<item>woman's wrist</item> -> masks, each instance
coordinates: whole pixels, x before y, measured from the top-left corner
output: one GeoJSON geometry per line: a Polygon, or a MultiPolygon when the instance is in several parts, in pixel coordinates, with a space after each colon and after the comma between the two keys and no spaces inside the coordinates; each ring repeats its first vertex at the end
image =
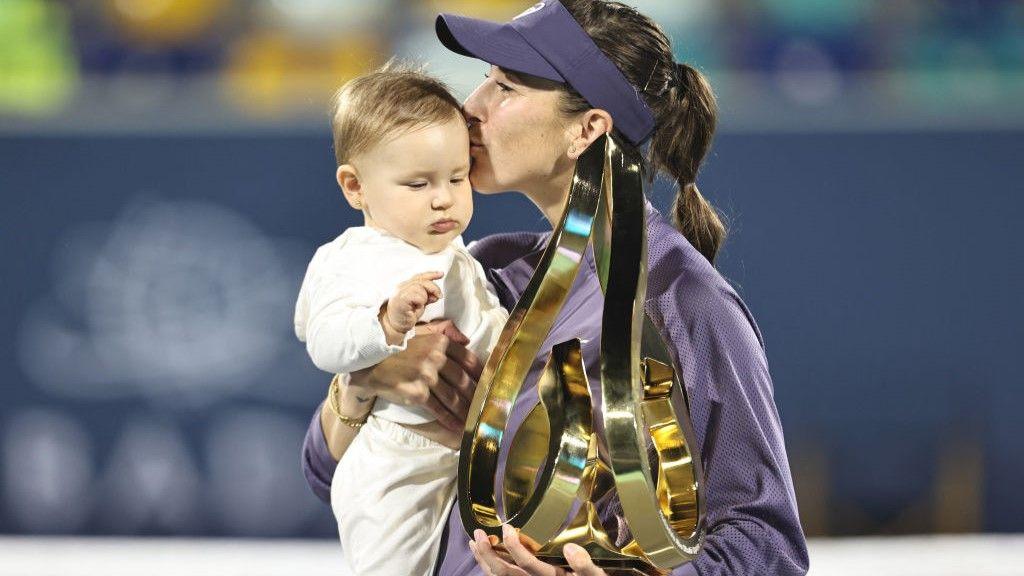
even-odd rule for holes
{"type": "Polygon", "coordinates": [[[320,419],[324,440],[333,460],[339,461],[350,445],[362,426],[367,423],[374,404],[375,397],[368,398],[360,396],[346,385],[347,376],[336,374],[329,387],[329,391],[321,408],[320,419]]]}
{"type": "Polygon", "coordinates": [[[356,376],[354,374],[348,379],[341,378],[337,387],[336,398],[338,410],[341,415],[352,418],[361,418],[367,415],[373,407],[376,396],[363,386],[354,384],[350,380],[356,376]]]}

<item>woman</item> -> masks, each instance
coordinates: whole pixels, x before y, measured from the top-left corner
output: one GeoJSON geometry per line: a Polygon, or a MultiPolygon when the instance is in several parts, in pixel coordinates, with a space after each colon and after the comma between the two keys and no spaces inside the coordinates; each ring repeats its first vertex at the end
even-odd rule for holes
{"type": "MultiPolygon", "coordinates": [[[[559,222],[577,157],[600,136],[611,131],[639,146],[649,141],[650,174],[661,170],[680,185],[673,211],[678,231],[648,203],[649,276],[646,309],[682,370],[697,441],[704,460],[707,534],[702,552],[694,561],[671,572],[675,574],[804,574],[808,561],[761,336],[748,309],[712,264],[725,234],[724,226],[694,184],[700,165],[710,146],[716,123],[716,104],[708,84],[694,68],[675,63],[669,41],[657,25],[626,5],[598,0],[541,1],[505,26],[446,14],[438,18],[438,37],[451,50],[492,63],[489,75],[463,105],[470,128],[474,163],[470,179],[481,194],[521,190],[553,224],[559,222]]],[[[464,347],[464,337],[442,323],[411,340],[406,350],[358,374],[318,411],[311,423],[303,453],[304,472],[316,494],[327,501],[334,465],[359,428],[350,424],[364,416],[374,395],[428,407],[455,436],[461,432],[481,365],[464,347]]],[[[504,540],[512,558],[499,557],[481,531],[468,543],[459,513],[452,508],[438,572],[443,575],[555,575],[563,572],[536,559],[508,531],[504,540]]],[[[571,338],[580,338],[596,406],[600,406],[598,343],[603,299],[590,252],[542,351],[571,338]]],[[[511,309],[528,282],[548,235],[521,233],[489,236],[472,247],[506,306],[511,309]]],[[[581,548],[569,545],[564,553],[577,574],[601,574],[581,548]]],[[[612,505],[605,509],[619,543],[629,542],[628,527],[612,505]]],[[[531,407],[536,397],[525,393],[512,412],[520,415],[531,407]]],[[[538,358],[533,369],[535,376],[545,358],[538,358]]]]}

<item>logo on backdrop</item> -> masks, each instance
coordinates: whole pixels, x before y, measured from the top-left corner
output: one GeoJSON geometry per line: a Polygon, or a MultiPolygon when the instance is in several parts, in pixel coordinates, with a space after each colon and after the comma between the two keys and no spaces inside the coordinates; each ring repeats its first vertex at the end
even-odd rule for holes
{"type": "Polygon", "coordinates": [[[298,366],[284,362],[290,350],[297,364],[306,360],[291,338],[292,312],[301,270],[288,270],[288,263],[303,260],[282,255],[288,244],[270,238],[244,216],[211,202],[141,199],[126,207],[115,221],[73,228],[62,241],[52,264],[53,292],[28,308],[19,339],[22,367],[34,382],[54,395],[73,398],[118,398],[139,395],[200,405],[276,377],[266,371],[284,367],[294,378],[302,373],[298,366]]]}
{"type": "Polygon", "coordinates": [[[42,287],[23,311],[15,339],[18,367],[33,390],[14,401],[0,423],[0,470],[18,472],[0,479],[0,528],[41,534],[90,532],[184,534],[221,533],[252,536],[290,536],[321,525],[317,505],[296,467],[282,464],[294,461],[303,437],[310,408],[321,398],[329,378],[313,366],[293,332],[294,300],[312,247],[308,242],[271,237],[246,214],[209,200],[189,200],[142,194],[106,219],[65,228],[49,244],[55,248],[36,266],[49,272],[42,287]]]}

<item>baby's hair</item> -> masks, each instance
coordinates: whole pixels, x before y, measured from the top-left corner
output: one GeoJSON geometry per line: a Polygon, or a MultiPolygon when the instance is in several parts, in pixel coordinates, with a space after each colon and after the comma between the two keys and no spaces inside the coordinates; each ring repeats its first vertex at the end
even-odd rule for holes
{"type": "Polygon", "coordinates": [[[332,133],[336,160],[339,166],[351,162],[352,158],[368,150],[387,139],[417,128],[445,123],[453,119],[462,120],[461,106],[445,84],[423,72],[423,67],[417,67],[391,59],[379,69],[348,81],[333,96],[331,110],[332,133]]]}

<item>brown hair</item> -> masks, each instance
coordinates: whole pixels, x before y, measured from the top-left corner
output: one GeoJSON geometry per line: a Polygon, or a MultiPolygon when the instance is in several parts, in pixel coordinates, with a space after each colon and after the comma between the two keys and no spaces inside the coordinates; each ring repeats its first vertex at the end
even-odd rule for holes
{"type": "MultiPolygon", "coordinates": [[[[673,206],[675,224],[692,245],[713,263],[727,233],[722,217],[701,194],[696,185],[697,172],[713,141],[717,120],[716,99],[707,80],[699,71],[684,63],[676,63],[669,38],[657,24],[636,10],[618,2],[599,0],[562,0],[563,4],[601,50],[639,91],[655,115],[657,125],[648,151],[651,181],[659,169],[671,176],[679,186],[673,206]]],[[[569,116],[594,108],[574,89],[566,84],[566,94],[561,103],[562,112],[569,116]]]]}
{"type": "Polygon", "coordinates": [[[444,123],[454,119],[462,120],[461,106],[444,83],[407,64],[399,63],[392,59],[377,70],[348,81],[333,96],[331,110],[331,122],[336,161],[340,166],[388,138],[419,127],[444,123]]]}

